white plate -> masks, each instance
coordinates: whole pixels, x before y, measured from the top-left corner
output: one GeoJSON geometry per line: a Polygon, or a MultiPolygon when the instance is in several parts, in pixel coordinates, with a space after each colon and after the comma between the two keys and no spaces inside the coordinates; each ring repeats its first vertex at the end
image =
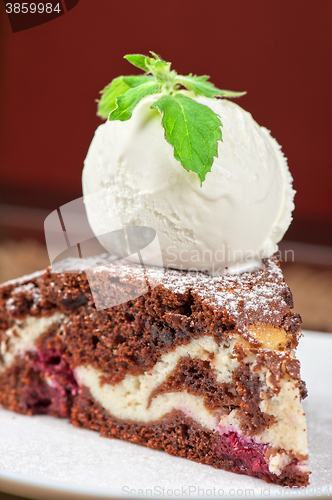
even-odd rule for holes
{"type": "Polygon", "coordinates": [[[312,473],[310,487],[292,490],[268,484],[260,480],[215,469],[129,443],[99,437],[97,433],[70,426],[67,421],[46,416],[28,417],[0,409],[0,491],[37,499],[82,499],[129,498],[169,498],[173,497],[190,498],[272,498],[305,496],[307,498],[332,496],[332,335],[312,332],[306,332],[297,352],[302,364],[302,375],[307,384],[310,395],[303,403],[307,416],[311,466],[312,473]]]}

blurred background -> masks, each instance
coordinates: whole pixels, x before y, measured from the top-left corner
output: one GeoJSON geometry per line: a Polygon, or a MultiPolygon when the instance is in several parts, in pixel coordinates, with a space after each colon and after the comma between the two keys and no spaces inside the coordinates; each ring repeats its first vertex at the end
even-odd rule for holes
{"type": "Polygon", "coordinates": [[[213,83],[220,88],[248,91],[237,103],[251,112],[258,123],[267,127],[282,146],[289,163],[296,191],[294,220],[281,246],[281,250],[294,249],[295,262],[281,262],[285,276],[294,294],[295,308],[302,316],[305,328],[332,332],[332,174],[331,147],[332,95],[331,91],[332,1],[322,0],[314,4],[308,0],[236,0],[232,2],[221,0],[208,0],[204,3],[191,0],[143,1],[80,0],[76,7],[54,21],[16,33],[12,32],[3,4],[0,4],[1,79],[0,86],[0,282],[43,268],[49,264],[42,225],[45,217],[59,206],[81,196],[81,176],[84,159],[96,128],[102,121],[96,116],[96,100],[101,89],[119,74],[135,74],[135,69],[122,57],[128,53],[147,53],[152,50],[173,63],[173,68],[182,73],[209,74],[213,83]]]}

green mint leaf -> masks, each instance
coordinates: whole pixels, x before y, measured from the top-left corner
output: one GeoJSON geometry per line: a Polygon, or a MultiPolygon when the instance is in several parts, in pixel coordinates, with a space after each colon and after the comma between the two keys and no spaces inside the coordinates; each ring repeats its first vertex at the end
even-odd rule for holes
{"type": "Polygon", "coordinates": [[[165,79],[164,76],[165,74],[169,73],[170,64],[160,59],[158,55],[153,52],[149,52],[153,55],[153,58],[139,54],[131,54],[124,56],[130,63],[148,73],[152,73],[155,77],[161,76],[161,80],[165,79]]]}
{"type": "Polygon", "coordinates": [[[152,55],[156,61],[161,61],[161,59],[155,52],[151,51],[149,51],[152,55]]]}
{"type": "Polygon", "coordinates": [[[224,90],[219,90],[219,92],[218,96],[221,97],[228,97],[233,98],[240,97],[246,95],[247,92],[245,91],[239,91],[241,92],[236,91],[224,90]]]}
{"type": "Polygon", "coordinates": [[[144,75],[140,75],[136,76],[129,76],[125,77],[121,76],[116,78],[107,86],[101,91],[102,96],[98,103],[98,108],[97,115],[102,118],[106,119],[109,115],[116,107],[116,100],[119,96],[124,94],[130,89],[138,86],[149,81],[154,78],[152,76],[144,75]]]}
{"type": "Polygon", "coordinates": [[[188,90],[192,90],[197,95],[202,95],[210,98],[219,96],[228,97],[239,97],[247,93],[245,92],[236,92],[225,90],[221,90],[216,87],[210,82],[208,80],[210,76],[204,75],[200,76],[192,75],[191,74],[186,76],[180,75],[176,77],[175,81],[186,87],[188,90]]]}
{"type": "Polygon", "coordinates": [[[160,73],[164,73],[169,72],[170,65],[171,64],[165,61],[156,61],[154,67],[155,70],[157,74],[160,73]]]}
{"type": "Polygon", "coordinates": [[[131,89],[127,90],[125,94],[121,95],[116,99],[116,103],[117,107],[112,112],[109,116],[109,120],[113,121],[116,120],[125,121],[131,118],[134,109],[140,100],[144,97],[155,93],[160,91],[160,84],[156,83],[156,79],[150,79],[152,80],[131,89]]]}
{"type": "Polygon", "coordinates": [[[131,89],[149,81],[156,81],[154,77],[149,75],[136,75],[134,76],[124,76],[123,79],[124,83],[128,85],[131,89]]]}
{"type": "Polygon", "coordinates": [[[98,108],[97,115],[105,119],[108,117],[109,113],[115,109],[116,105],[116,98],[120,95],[124,94],[130,87],[124,81],[124,77],[120,76],[120,77],[116,78],[107,86],[101,91],[102,96],[98,103],[98,108]]]}
{"type": "Polygon", "coordinates": [[[145,64],[146,62],[147,69],[148,67],[147,72],[151,72],[154,76],[158,78],[158,74],[165,72],[167,72],[167,70],[169,70],[170,63],[168,63],[164,61],[159,59],[157,55],[153,54],[155,58],[146,57],[145,64]]]}
{"type": "Polygon", "coordinates": [[[201,183],[205,180],[205,176],[211,169],[213,162],[213,157],[218,157],[218,141],[222,141],[221,128],[222,124],[218,116],[207,106],[203,105],[192,99],[182,94],[177,94],[173,96],[163,96],[150,107],[155,108],[163,115],[162,124],[165,130],[165,135],[167,142],[173,146],[175,158],[179,161],[186,170],[196,172],[199,176],[201,183]]]}
{"type": "Polygon", "coordinates": [[[146,59],[150,59],[143,55],[139,54],[130,54],[123,57],[128,60],[130,63],[148,73],[149,69],[146,64],[146,59]]]}

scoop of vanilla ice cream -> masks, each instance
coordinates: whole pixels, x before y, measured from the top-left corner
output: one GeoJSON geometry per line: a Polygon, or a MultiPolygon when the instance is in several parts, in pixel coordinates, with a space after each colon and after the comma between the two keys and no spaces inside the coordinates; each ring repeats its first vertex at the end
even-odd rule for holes
{"type": "MultiPolygon", "coordinates": [[[[136,107],[130,120],[124,122],[108,120],[97,129],[85,160],[83,175],[83,192],[86,200],[96,198],[86,196],[97,191],[103,203],[85,202],[90,226],[107,250],[107,240],[101,235],[111,228],[115,207],[123,225],[148,226],[156,230],[159,241],[164,266],[182,269],[195,269],[215,275],[251,267],[275,252],[280,241],[291,222],[294,192],[292,188],[292,179],[279,145],[266,128],[258,126],[250,114],[234,103],[225,99],[213,99],[198,97],[197,101],[211,108],[221,118],[223,142],[218,142],[218,156],[201,187],[198,175],[185,169],[175,158],[172,146],[166,142],[159,112],[149,108],[161,95],[154,95],[143,99],[136,107]]],[[[152,254],[150,261],[144,263],[156,263],[152,254]]]]}

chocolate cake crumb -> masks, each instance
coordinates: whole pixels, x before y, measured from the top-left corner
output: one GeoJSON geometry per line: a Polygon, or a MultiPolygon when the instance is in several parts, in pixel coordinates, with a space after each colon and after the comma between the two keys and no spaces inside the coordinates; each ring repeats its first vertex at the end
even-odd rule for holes
{"type": "Polygon", "coordinates": [[[254,439],[275,423],[275,416],[261,411],[261,402],[278,394],[284,377],[292,378],[302,397],[306,396],[305,384],[301,381],[298,361],[292,357],[291,350],[297,346],[300,329],[300,317],[291,311],[292,297],[275,258],[263,260],[262,268],[236,275],[213,277],[197,273],[146,267],[143,272],[141,267],[131,263],[111,262],[111,257],[97,258],[98,267],[75,273],[69,266],[78,266],[79,262],[64,263],[59,273],[50,270],[4,284],[0,288],[0,406],[25,414],[47,414],[70,418],[74,425],[96,430],[104,436],[124,439],[219,468],[256,476],[281,485],[306,485],[309,473],[297,467],[299,458],[294,456],[279,475],[270,472],[265,454],[269,452],[267,445],[260,446],[254,439]],[[117,419],[103,408],[79,381],[78,375],[80,367],[96,370],[102,384],[116,385],[129,376],[139,377],[150,372],[163,356],[206,336],[213,338],[219,350],[232,348],[232,374],[226,382],[218,382],[215,368],[216,353],[207,351],[205,360],[186,355],[179,360],[175,369],[150,394],[148,406],[161,394],[183,392],[203,399],[206,412],[218,420],[236,417],[241,436],[232,431],[219,432],[217,424],[214,431],[205,428],[181,411],[172,411],[155,422],[144,423],[117,419]],[[266,350],[245,325],[265,325],[284,331],[286,340],[279,351],[266,350]],[[52,324],[21,352],[14,348],[26,323],[33,326],[52,324]],[[116,301],[113,307],[99,308],[100,304],[108,304],[111,299],[116,301]],[[263,372],[269,376],[269,386],[264,385],[263,372]],[[94,302],[97,295],[99,306],[94,302]]]}

